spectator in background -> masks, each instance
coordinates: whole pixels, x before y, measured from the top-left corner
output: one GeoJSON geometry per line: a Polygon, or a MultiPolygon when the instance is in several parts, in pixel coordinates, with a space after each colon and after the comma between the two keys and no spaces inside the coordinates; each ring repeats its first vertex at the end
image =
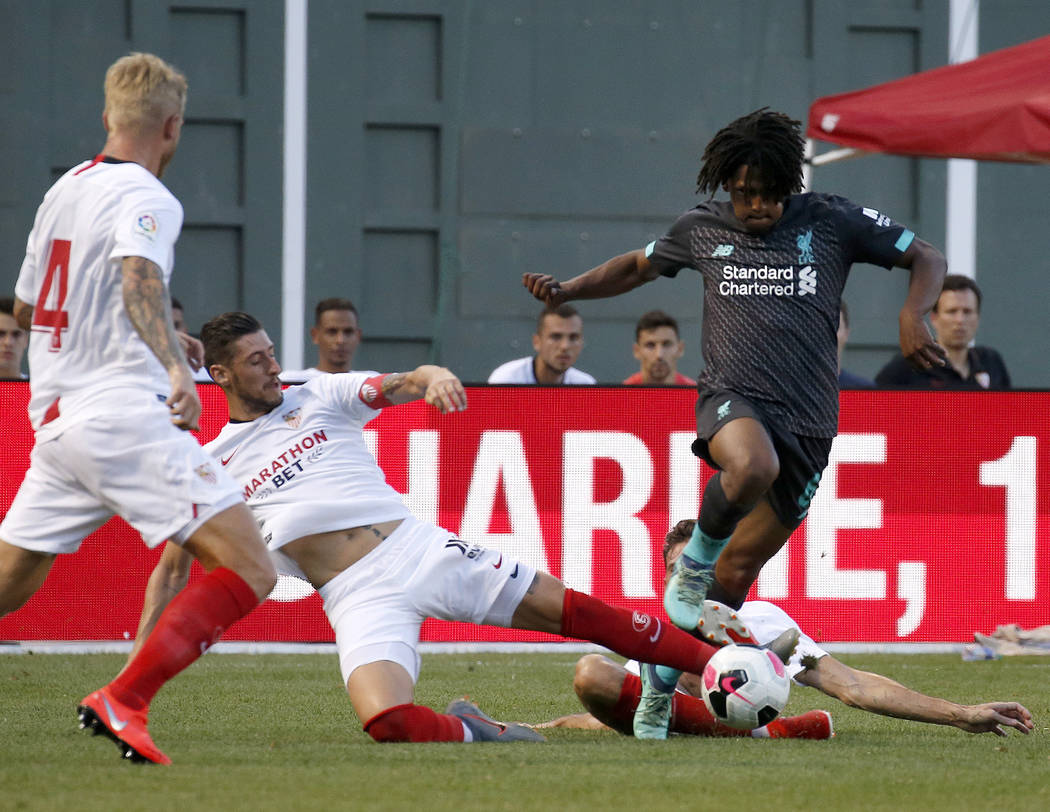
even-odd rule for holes
{"type": "Polygon", "coordinates": [[[362,338],[357,308],[349,299],[334,297],[321,300],[315,307],[315,324],[310,330],[311,339],[318,349],[318,362],[316,366],[300,370],[285,370],[280,378],[286,382],[302,382],[323,374],[347,372],[351,369],[354,356],[362,338]]]}
{"type": "Polygon", "coordinates": [[[921,389],[1009,389],[1011,385],[1009,374],[999,353],[990,347],[972,346],[979,324],[982,293],[973,278],[951,273],[945,277],[941,293],[930,315],[930,320],[939,343],[946,349],[948,364],[917,371],[898,354],[876,375],[876,382],[879,387],[921,389]]]}
{"type": "Polygon", "coordinates": [[[175,297],[171,295],[171,307],[173,323],[177,336],[187,357],[188,362],[193,373],[193,381],[198,382],[212,383],[212,379],[203,363],[203,347],[200,343],[198,338],[189,332],[186,325],[184,308],[181,302],[175,297]]]}
{"type": "Polygon", "coordinates": [[[0,380],[24,380],[28,378],[22,371],[22,363],[28,342],[27,332],[20,327],[14,316],[14,297],[0,297],[0,380]]]}
{"type": "Polygon", "coordinates": [[[184,308],[180,300],[173,296],[171,298],[171,305],[173,322],[176,332],[186,333],[189,334],[186,324],[184,308]]]}
{"type": "Polygon", "coordinates": [[[538,319],[536,332],[531,339],[535,355],[506,362],[493,371],[487,380],[491,384],[595,384],[595,378],[573,366],[580,354],[584,345],[582,318],[573,306],[564,304],[542,310],[538,319]]]}
{"type": "Polygon", "coordinates": [[[695,385],[696,381],[677,372],[677,364],[684,351],[684,343],[680,338],[677,321],[670,315],[660,310],[654,310],[646,313],[640,318],[636,326],[636,338],[633,348],[633,354],[640,364],[640,370],[623,381],[625,385],[695,385]]]}
{"type": "Polygon", "coordinates": [[[850,318],[848,306],[845,300],[840,300],[839,324],[837,334],[838,380],[840,389],[875,388],[875,382],[844,369],[842,365],[843,357],[850,333],[850,318]]]}

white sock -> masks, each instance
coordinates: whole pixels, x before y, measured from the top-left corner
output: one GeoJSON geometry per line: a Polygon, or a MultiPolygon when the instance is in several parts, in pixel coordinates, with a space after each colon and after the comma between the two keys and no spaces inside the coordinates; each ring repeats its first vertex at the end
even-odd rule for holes
{"type": "Polygon", "coordinates": [[[465,723],[460,720],[463,727],[464,732],[464,736],[463,743],[469,743],[473,742],[473,735],[469,727],[465,723]]]}
{"type": "Polygon", "coordinates": [[[770,734],[767,726],[763,726],[758,728],[751,730],[751,736],[754,738],[769,738],[770,734]]]}

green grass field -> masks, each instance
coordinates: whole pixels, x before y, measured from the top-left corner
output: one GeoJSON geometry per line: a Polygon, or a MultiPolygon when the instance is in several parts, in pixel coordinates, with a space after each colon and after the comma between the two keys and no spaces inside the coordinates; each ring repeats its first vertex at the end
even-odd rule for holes
{"type": "MultiPolygon", "coordinates": [[[[878,717],[848,708],[810,689],[794,688],[788,713],[821,707],[833,712],[837,736],[829,742],[674,737],[666,742],[641,742],[609,732],[550,731],[548,744],[474,745],[377,745],[363,733],[341,687],[333,655],[209,655],[165,688],[153,703],[150,726],[156,741],[176,762],[168,768],[125,764],[111,741],[76,729],[74,707],[83,694],[108,681],[124,661],[121,655],[0,655],[0,809],[156,810],[515,809],[582,809],[869,810],[1050,809],[1050,658],[1018,658],[964,664],[956,655],[842,655],[851,666],[882,672],[920,690],[963,701],[1015,699],[1027,705],[1037,720],[1032,735],[1002,738],[878,717]]],[[[534,722],[579,710],[570,686],[575,653],[425,655],[417,701],[442,709],[451,698],[467,693],[496,718],[534,722]]]]}

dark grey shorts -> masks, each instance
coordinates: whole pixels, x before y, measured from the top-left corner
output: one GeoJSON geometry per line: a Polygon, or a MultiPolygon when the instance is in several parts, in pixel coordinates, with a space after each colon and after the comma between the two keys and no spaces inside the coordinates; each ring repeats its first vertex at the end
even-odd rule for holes
{"type": "Polygon", "coordinates": [[[799,526],[808,512],[810,503],[818,487],[822,472],[827,464],[833,438],[819,438],[793,434],[766,416],[757,404],[734,392],[727,390],[701,390],[696,405],[697,437],[692,446],[692,452],[717,470],[717,465],[710,456],[708,446],[710,439],[727,423],[738,418],[749,417],[758,421],[769,435],[779,460],[780,473],[765,495],[782,524],[792,530],[799,526]]]}

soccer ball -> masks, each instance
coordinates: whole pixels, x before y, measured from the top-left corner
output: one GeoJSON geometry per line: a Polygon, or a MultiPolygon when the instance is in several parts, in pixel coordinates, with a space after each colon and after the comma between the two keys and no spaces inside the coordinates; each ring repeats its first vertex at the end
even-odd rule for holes
{"type": "Polygon", "coordinates": [[[714,654],[705,666],[702,676],[702,699],[716,720],[728,726],[739,729],[752,729],[766,725],[777,717],[787,703],[790,691],[790,680],[780,659],[771,651],[750,646],[727,645],[714,654]]]}

